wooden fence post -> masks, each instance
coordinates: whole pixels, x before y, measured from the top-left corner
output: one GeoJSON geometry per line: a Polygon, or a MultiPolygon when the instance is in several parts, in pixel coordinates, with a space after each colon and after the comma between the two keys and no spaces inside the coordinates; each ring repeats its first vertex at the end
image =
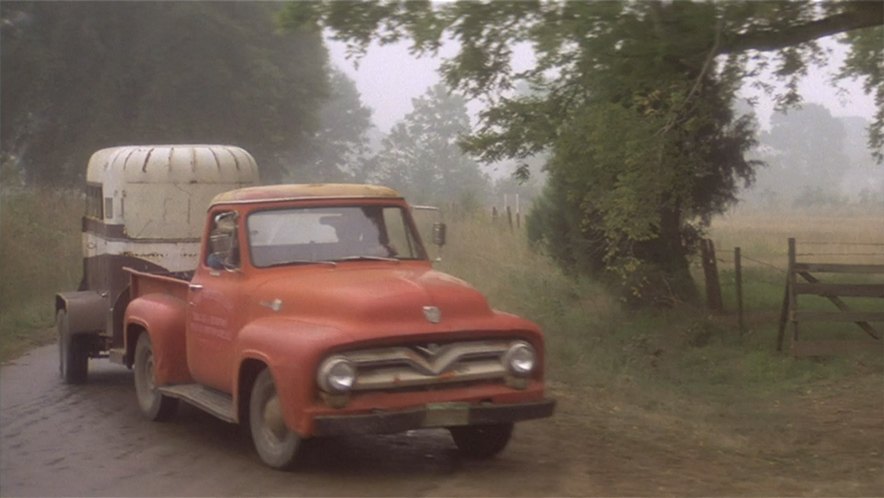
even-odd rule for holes
{"type": "Polygon", "coordinates": [[[713,241],[709,239],[701,239],[701,255],[704,272],[706,287],[707,307],[714,312],[722,312],[724,308],[721,295],[721,290],[713,241]]]}
{"type": "Polygon", "coordinates": [[[795,290],[795,286],[797,282],[795,270],[796,256],[796,238],[788,238],[788,286],[787,290],[788,302],[788,312],[787,319],[792,322],[792,349],[798,340],[799,330],[798,323],[794,318],[794,314],[797,309],[797,302],[795,290]]]}
{"type": "Polygon", "coordinates": [[[735,247],[734,252],[735,276],[736,297],[738,313],[739,330],[741,335],[745,332],[744,318],[743,300],[742,277],[741,252],[741,247],[735,247]]]}

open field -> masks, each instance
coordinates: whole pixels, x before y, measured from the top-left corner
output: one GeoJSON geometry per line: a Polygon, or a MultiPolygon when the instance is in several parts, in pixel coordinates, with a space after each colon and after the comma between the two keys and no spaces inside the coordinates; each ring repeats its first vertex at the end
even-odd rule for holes
{"type": "MultiPolygon", "coordinates": [[[[856,210],[843,213],[839,215],[800,213],[785,214],[768,212],[736,211],[714,220],[710,235],[719,250],[730,250],[734,247],[741,247],[744,254],[783,269],[787,267],[787,240],[790,236],[796,239],[798,248],[803,260],[812,261],[823,260],[873,264],[884,264],[884,211],[872,212],[856,210]]],[[[720,257],[731,258],[729,254],[720,257]]]]}

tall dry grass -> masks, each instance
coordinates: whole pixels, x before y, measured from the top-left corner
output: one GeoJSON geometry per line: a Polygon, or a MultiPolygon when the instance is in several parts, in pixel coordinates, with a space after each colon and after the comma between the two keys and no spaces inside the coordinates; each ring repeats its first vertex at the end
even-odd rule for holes
{"type": "Polygon", "coordinates": [[[740,244],[747,255],[769,263],[747,270],[745,286],[749,328],[741,335],[734,313],[732,271],[724,265],[722,278],[729,314],[711,315],[700,306],[665,310],[627,311],[598,283],[563,274],[550,260],[530,248],[522,231],[510,231],[507,225],[493,225],[486,217],[451,222],[449,242],[441,269],[466,279],[487,295],[495,307],[517,313],[538,322],[546,333],[549,369],[555,382],[605,389],[633,390],[636,395],[676,408],[686,391],[692,395],[737,397],[797,388],[819,379],[849,374],[855,364],[852,358],[836,358],[820,362],[797,361],[775,351],[777,320],[784,289],[786,261],[785,240],[790,236],[821,242],[865,242],[874,240],[881,219],[871,215],[829,220],[735,216],[714,222],[712,236],[718,238],[719,258],[726,258],[733,245],[740,244]]]}
{"type": "Polygon", "coordinates": [[[51,330],[54,320],[54,294],[59,291],[76,289],[82,270],[82,260],[80,244],[80,221],[83,211],[83,201],[79,193],[67,190],[45,189],[11,189],[0,191],[0,359],[8,359],[35,345],[42,344],[54,337],[51,330]]]}

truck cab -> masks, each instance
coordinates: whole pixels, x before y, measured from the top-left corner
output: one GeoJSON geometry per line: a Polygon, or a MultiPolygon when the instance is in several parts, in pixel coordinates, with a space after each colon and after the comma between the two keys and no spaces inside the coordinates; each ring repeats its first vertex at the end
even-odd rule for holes
{"type": "Polygon", "coordinates": [[[80,383],[87,379],[89,358],[101,357],[122,346],[122,313],[128,300],[129,277],[123,267],[158,273],[186,275],[197,266],[205,212],[214,196],[222,192],[258,184],[258,165],[249,153],[238,147],[226,145],[144,145],[106,148],[95,152],[88,161],[85,192],[86,207],[82,222],[83,276],[77,292],[60,292],[55,298],[61,376],[67,383],[80,383]]]}
{"type": "MultiPolygon", "coordinates": [[[[428,428],[448,428],[458,449],[470,456],[489,457],[503,450],[510,438],[514,422],[551,416],[555,403],[544,396],[543,335],[534,323],[491,308],[486,299],[466,282],[433,269],[412,216],[412,208],[396,190],[374,185],[325,184],[264,186],[238,189],[215,196],[205,214],[201,245],[192,273],[147,271],[131,267],[127,306],[120,322],[122,344],[111,358],[133,369],[137,402],[142,413],[151,420],[167,420],[182,400],[224,420],[248,426],[260,460],[276,469],[293,465],[302,440],[317,437],[385,433],[428,428]]],[[[434,233],[445,234],[442,225],[434,233]]]]}

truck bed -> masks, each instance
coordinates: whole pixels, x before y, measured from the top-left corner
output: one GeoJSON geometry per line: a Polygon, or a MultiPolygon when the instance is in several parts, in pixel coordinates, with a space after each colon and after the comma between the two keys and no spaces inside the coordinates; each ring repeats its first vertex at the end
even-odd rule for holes
{"type": "Polygon", "coordinates": [[[154,273],[138,271],[130,268],[124,268],[130,275],[130,299],[156,293],[167,294],[185,301],[187,297],[188,287],[194,272],[170,272],[154,273]]]}

